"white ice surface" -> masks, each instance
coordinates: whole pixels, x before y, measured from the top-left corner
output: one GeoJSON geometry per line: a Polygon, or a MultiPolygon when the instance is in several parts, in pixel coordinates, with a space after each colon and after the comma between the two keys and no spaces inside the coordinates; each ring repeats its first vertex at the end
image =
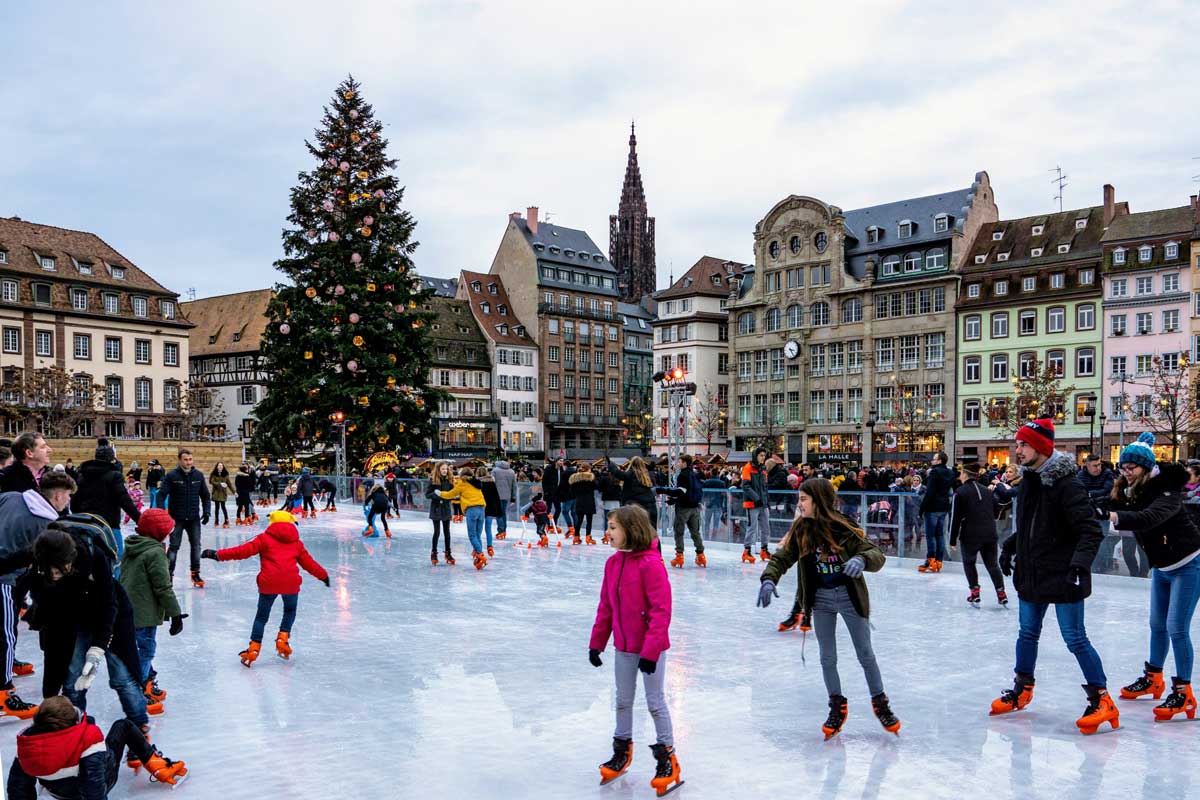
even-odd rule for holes
{"type": "MultiPolygon", "coordinates": [[[[304,543],[333,576],[333,590],[305,577],[290,663],[274,657],[272,644],[281,609],[277,603],[259,661],[247,671],[235,655],[246,645],[254,611],[258,560],[204,565],[205,590],[187,586],[184,552],[175,586],[189,619],[181,637],[160,629],[157,664],[168,713],[153,719],[154,740],[169,757],[186,759],[193,776],[171,796],[231,800],[243,798],[650,798],[652,726],[640,695],[635,712],[635,761],[628,775],[599,789],[597,765],[609,757],[613,723],[611,657],[601,670],[589,666],[585,655],[607,546],[527,551],[499,541],[495,559],[480,573],[471,567],[464,525],[453,525],[455,568],[428,564],[429,521],[413,513],[392,524],[396,539],[360,539],[361,516],[347,510],[300,524],[304,543]]],[[[999,609],[988,589],[982,609],[967,607],[962,574],[920,575],[909,560],[870,576],[876,654],[895,711],[904,723],[899,739],[883,731],[872,716],[864,681],[844,629],[840,629],[841,674],[850,714],[843,735],[826,744],[819,731],[827,709],[815,640],[810,634],[803,666],[800,633],[776,633],[796,586],[790,574],[781,585],[781,598],[766,611],[754,607],[760,569],[737,563],[738,550],[710,548],[708,570],[694,568],[689,541],[687,569],[670,571],[675,599],[667,687],[684,784],[673,797],[699,798],[1136,798],[1171,800],[1200,796],[1196,722],[1152,723],[1151,702],[1121,702],[1122,728],[1088,738],[1072,724],[1085,705],[1080,674],[1049,615],[1044,630],[1034,704],[1016,715],[990,719],[986,709],[1000,690],[1010,685],[1017,611],[999,609]]],[[[1088,629],[1114,688],[1135,678],[1147,654],[1147,582],[1101,578],[1088,605],[1088,629]]],[[[89,711],[106,727],[120,709],[102,677],[91,691],[89,711]]],[[[124,772],[112,798],[163,796],[166,789],[124,772]]],[[[205,546],[224,547],[247,538],[246,529],[214,530],[204,529],[205,546]]],[[[0,745],[6,774],[20,722],[6,717],[0,745]]],[[[18,655],[42,667],[35,637],[23,629],[18,655]]],[[[17,679],[18,692],[36,701],[40,677],[17,679]]]]}

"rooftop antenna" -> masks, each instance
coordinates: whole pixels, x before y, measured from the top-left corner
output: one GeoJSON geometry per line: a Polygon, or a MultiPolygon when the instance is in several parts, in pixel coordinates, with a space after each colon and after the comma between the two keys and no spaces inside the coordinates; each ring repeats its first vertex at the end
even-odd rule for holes
{"type": "Polygon", "coordinates": [[[546,212],[542,212],[542,222],[549,223],[551,218],[556,215],[556,212],[544,211],[546,212]]]}
{"type": "Polygon", "coordinates": [[[1057,166],[1049,171],[1057,173],[1057,177],[1051,180],[1052,184],[1057,184],[1058,192],[1053,199],[1058,201],[1061,213],[1063,210],[1064,189],[1068,184],[1067,182],[1068,176],[1063,173],[1061,166],[1057,166]]]}
{"type": "Polygon", "coordinates": [[[194,287],[190,287],[185,291],[189,301],[194,301],[196,298],[196,290],[194,287]]]}

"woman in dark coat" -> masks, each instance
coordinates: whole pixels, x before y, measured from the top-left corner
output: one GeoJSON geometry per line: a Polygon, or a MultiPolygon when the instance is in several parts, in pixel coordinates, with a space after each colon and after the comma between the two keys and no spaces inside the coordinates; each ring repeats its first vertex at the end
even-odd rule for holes
{"type": "Polygon", "coordinates": [[[456,564],[451,552],[450,527],[452,512],[451,501],[440,498],[435,492],[440,491],[450,491],[453,487],[453,480],[450,462],[441,461],[436,463],[426,490],[426,497],[429,503],[429,517],[433,523],[433,535],[431,549],[431,560],[434,565],[438,564],[437,551],[439,532],[444,536],[444,554],[447,564],[456,564]]]}
{"type": "Polygon", "coordinates": [[[610,475],[622,482],[621,505],[639,505],[645,509],[649,515],[653,526],[657,529],[658,519],[657,507],[653,484],[646,462],[642,458],[634,456],[628,463],[628,468],[623,470],[615,465],[611,459],[606,459],[610,475]]]}
{"type": "Polygon", "coordinates": [[[494,556],[492,527],[493,521],[502,518],[504,513],[497,485],[488,468],[480,465],[475,471],[475,479],[484,497],[485,503],[485,516],[486,548],[488,557],[494,556]]]}
{"type": "Polygon", "coordinates": [[[596,543],[591,534],[596,506],[595,500],[596,482],[590,466],[585,461],[569,479],[570,487],[574,501],[574,513],[576,521],[576,534],[574,538],[574,544],[580,544],[579,531],[586,531],[586,544],[591,545],[596,543]]]}

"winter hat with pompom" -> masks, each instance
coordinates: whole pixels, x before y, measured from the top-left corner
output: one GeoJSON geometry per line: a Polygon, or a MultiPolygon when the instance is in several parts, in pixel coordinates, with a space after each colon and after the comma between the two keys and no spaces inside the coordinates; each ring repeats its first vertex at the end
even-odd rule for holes
{"type": "Polygon", "coordinates": [[[1120,464],[1130,463],[1141,466],[1147,470],[1152,470],[1156,465],[1156,460],[1153,448],[1155,441],[1155,435],[1149,430],[1139,435],[1138,439],[1123,450],[1120,457],[1120,464]]]}

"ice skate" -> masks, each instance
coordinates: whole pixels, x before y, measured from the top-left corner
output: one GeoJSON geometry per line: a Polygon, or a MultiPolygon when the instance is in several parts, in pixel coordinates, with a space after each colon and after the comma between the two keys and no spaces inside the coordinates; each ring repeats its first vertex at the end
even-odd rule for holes
{"type": "Polygon", "coordinates": [[[878,720],[885,730],[898,736],[901,725],[900,721],[891,710],[889,700],[886,694],[881,692],[871,698],[873,710],[878,720]]]}
{"type": "Polygon", "coordinates": [[[925,562],[917,568],[919,572],[923,573],[934,572],[933,565],[935,562],[935,560],[931,558],[927,558],[925,562]]]}
{"type": "Polygon", "coordinates": [[[1012,712],[1023,709],[1031,702],[1033,696],[1034,680],[1033,675],[1023,675],[1019,674],[1015,677],[1013,688],[1004,691],[1001,696],[992,702],[990,715],[998,715],[1012,712]]]}
{"type": "Polygon", "coordinates": [[[244,667],[249,668],[258,657],[261,647],[261,642],[250,641],[247,649],[240,652],[239,656],[244,667]]]}
{"type": "Polygon", "coordinates": [[[157,674],[152,672],[144,685],[144,693],[147,697],[161,701],[167,697],[167,692],[161,690],[157,683],[157,674]]]}
{"type": "Polygon", "coordinates": [[[36,672],[32,663],[14,660],[13,665],[12,672],[14,676],[27,676],[32,675],[36,672]]]}
{"type": "Polygon", "coordinates": [[[227,519],[221,526],[223,529],[227,529],[231,526],[230,525],[227,519]]]}
{"type": "Polygon", "coordinates": [[[12,716],[22,720],[28,719],[34,716],[38,709],[38,705],[27,703],[20,698],[13,689],[8,689],[0,708],[5,716],[12,716]]]}
{"type": "Polygon", "coordinates": [[[275,643],[277,655],[284,660],[288,660],[293,651],[289,643],[290,632],[280,631],[277,635],[275,643]]]}
{"type": "Polygon", "coordinates": [[[625,773],[631,765],[633,756],[633,744],[632,740],[627,739],[613,738],[613,757],[607,762],[599,766],[601,778],[600,785],[608,784],[625,773]]]}
{"type": "Polygon", "coordinates": [[[707,561],[705,553],[697,553],[695,557],[695,564],[697,567],[706,568],[707,566],[707,561]]]}
{"type": "Polygon", "coordinates": [[[390,530],[386,528],[385,529],[385,534],[386,538],[392,538],[392,534],[390,530]]]}
{"type": "Polygon", "coordinates": [[[472,555],[474,567],[478,570],[482,570],[487,564],[487,558],[483,553],[477,552],[473,552],[472,555]]]}
{"type": "Polygon", "coordinates": [[[444,553],[444,559],[448,565],[455,565],[456,561],[449,550],[444,553]]]}
{"type": "Polygon", "coordinates": [[[487,556],[490,558],[494,558],[494,550],[492,545],[488,545],[486,548],[487,552],[487,556]]]}
{"type": "Polygon", "coordinates": [[[437,552],[433,551],[430,558],[433,566],[437,566],[439,562],[438,559],[437,552]]]}
{"type": "Polygon", "coordinates": [[[581,537],[576,534],[569,534],[568,538],[572,538],[572,545],[582,545],[583,543],[581,537]]]}
{"type": "Polygon", "coordinates": [[[1088,704],[1082,717],[1075,722],[1081,733],[1088,735],[1095,734],[1101,724],[1108,722],[1114,730],[1120,728],[1119,711],[1106,689],[1089,685],[1083,685],[1088,697],[1088,704]]]}
{"type": "Polygon", "coordinates": [[[997,603],[1002,606],[1008,606],[1008,598],[1006,592],[1002,589],[997,591],[997,603]]]}
{"type": "Polygon", "coordinates": [[[596,545],[597,543],[590,533],[586,533],[585,540],[586,545],[596,545]]]}
{"type": "Polygon", "coordinates": [[[822,728],[826,740],[831,739],[840,732],[848,716],[848,708],[847,699],[841,695],[831,695],[829,699],[829,714],[822,728]]]}
{"type": "Polygon", "coordinates": [[[651,781],[651,787],[655,789],[657,796],[661,797],[673,791],[683,785],[680,768],[673,747],[660,744],[650,746],[656,760],[656,771],[655,776],[651,781]]]}
{"type": "Polygon", "coordinates": [[[495,538],[498,540],[503,540],[507,539],[506,532],[501,531],[496,534],[495,538]]]}
{"type": "Polygon", "coordinates": [[[684,555],[682,551],[677,551],[674,558],[670,562],[670,566],[677,568],[683,568],[685,560],[684,555]]]}
{"type": "Polygon", "coordinates": [[[374,526],[368,525],[362,532],[362,536],[365,538],[378,538],[378,533],[374,526]]]}
{"type": "Polygon", "coordinates": [[[745,548],[743,552],[741,559],[741,563],[748,563],[752,564],[756,563],[756,560],[749,548],[745,548]]]}
{"type": "Polygon", "coordinates": [[[605,532],[602,538],[601,543],[607,546],[610,542],[610,538],[607,533],[608,532],[605,532]]]}
{"type": "Polygon", "coordinates": [[[938,573],[942,571],[943,564],[942,560],[938,559],[934,559],[933,564],[932,571],[938,573]]]}
{"type": "Polygon", "coordinates": [[[967,601],[970,604],[977,607],[981,604],[981,600],[980,589],[974,586],[970,591],[967,601]]]}
{"type": "Polygon", "coordinates": [[[160,715],[164,713],[165,709],[161,700],[154,700],[148,695],[144,695],[146,700],[146,710],[148,715],[160,715]]]}
{"type": "Polygon", "coordinates": [[[787,632],[799,629],[800,619],[800,615],[792,612],[786,619],[779,623],[778,630],[780,632],[787,632]]]}
{"type": "Polygon", "coordinates": [[[543,532],[540,536],[538,543],[538,546],[542,548],[548,548],[548,536],[543,532]]]}
{"type": "Polygon", "coordinates": [[[1197,703],[1192,691],[1190,681],[1185,681],[1177,677],[1172,678],[1172,691],[1165,701],[1154,709],[1155,721],[1160,722],[1170,721],[1177,714],[1184,713],[1189,720],[1195,719],[1197,707],[1197,703]]]}
{"type": "Polygon", "coordinates": [[[199,570],[191,570],[191,582],[195,588],[205,588],[205,583],[200,575],[199,570]]]}
{"type": "Polygon", "coordinates": [[[188,773],[185,762],[181,761],[173,761],[164,757],[156,748],[154,754],[144,766],[140,762],[128,762],[130,766],[137,765],[134,770],[136,776],[139,767],[145,767],[149,775],[150,783],[159,782],[167,784],[173,787],[183,783],[188,773]]]}
{"type": "Polygon", "coordinates": [[[1144,674],[1132,683],[1120,689],[1120,698],[1128,700],[1135,699],[1151,694],[1155,700],[1159,700],[1166,689],[1161,668],[1155,668],[1147,662],[1144,665],[1144,674]]]}
{"type": "Polygon", "coordinates": [[[760,561],[766,562],[770,560],[770,554],[767,548],[763,546],[760,552],[760,561]]]}

